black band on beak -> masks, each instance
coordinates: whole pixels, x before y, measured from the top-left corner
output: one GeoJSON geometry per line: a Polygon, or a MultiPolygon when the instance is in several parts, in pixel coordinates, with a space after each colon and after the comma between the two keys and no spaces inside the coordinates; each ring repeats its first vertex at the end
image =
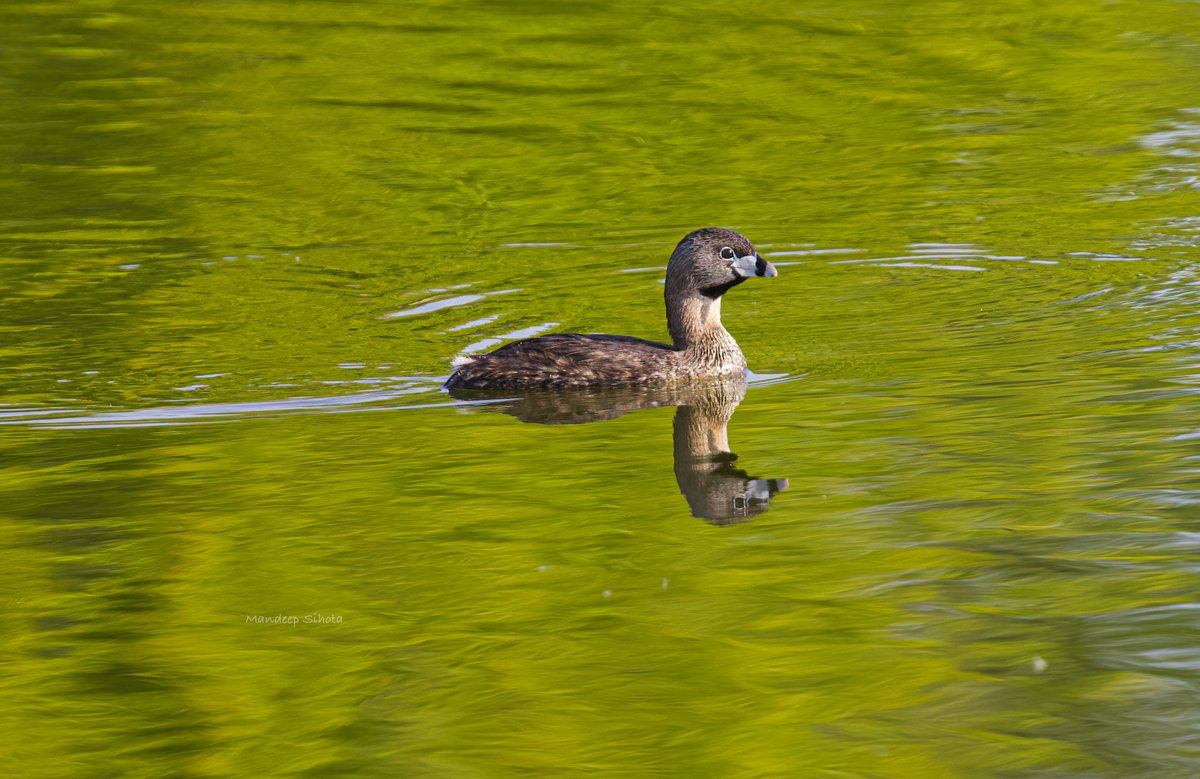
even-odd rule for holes
{"type": "Polygon", "coordinates": [[[760,255],[756,254],[755,272],[757,276],[769,278],[778,275],[775,267],[768,262],[760,255]]]}

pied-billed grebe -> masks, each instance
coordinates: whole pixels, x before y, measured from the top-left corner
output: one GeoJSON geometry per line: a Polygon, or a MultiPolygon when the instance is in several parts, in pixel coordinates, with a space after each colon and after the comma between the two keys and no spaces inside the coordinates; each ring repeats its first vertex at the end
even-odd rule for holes
{"type": "Polygon", "coordinates": [[[666,272],[665,297],[668,328],[673,342],[672,346],[626,336],[555,334],[517,341],[482,356],[458,358],[446,387],[468,389],[504,389],[656,384],[701,377],[734,375],[744,372],[747,364],[738,344],[720,322],[721,295],[749,277],[776,277],[777,270],[760,256],[745,236],[722,228],[703,228],[686,235],[672,253],[666,272]]]}

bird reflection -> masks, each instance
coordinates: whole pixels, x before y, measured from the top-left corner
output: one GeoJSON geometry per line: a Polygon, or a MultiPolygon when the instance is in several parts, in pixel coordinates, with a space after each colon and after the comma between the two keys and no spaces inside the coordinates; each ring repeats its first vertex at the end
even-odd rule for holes
{"type": "MultiPolygon", "coordinates": [[[[576,424],[611,420],[638,409],[668,406],[677,406],[673,422],[674,470],[680,490],[686,499],[693,515],[720,526],[746,521],[766,511],[773,495],[787,488],[789,480],[755,478],[735,466],[737,456],[729,449],[727,425],[746,392],[745,378],[711,380],[679,387],[659,388],[648,387],[584,388],[553,390],[508,390],[504,394],[520,392],[522,396],[494,407],[525,422],[544,424],[576,424]]],[[[450,389],[450,395],[456,399],[473,400],[498,396],[496,391],[450,389]]]]}

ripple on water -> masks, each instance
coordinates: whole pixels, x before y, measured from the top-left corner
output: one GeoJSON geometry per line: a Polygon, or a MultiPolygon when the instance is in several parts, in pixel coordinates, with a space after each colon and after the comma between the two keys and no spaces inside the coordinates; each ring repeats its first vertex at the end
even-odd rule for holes
{"type": "Polygon", "coordinates": [[[483,351],[510,341],[534,337],[558,326],[558,322],[546,322],[541,324],[519,329],[500,335],[483,339],[473,343],[463,348],[460,353],[465,356],[483,351]]]}
{"type": "Polygon", "coordinates": [[[430,301],[419,304],[413,307],[385,314],[382,318],[399,318],[426,314],[445,309],[458,307],[479,302],[490,297],[520,292],[520,288],[508,288],[484,293],[463,295],[430,301]]]}

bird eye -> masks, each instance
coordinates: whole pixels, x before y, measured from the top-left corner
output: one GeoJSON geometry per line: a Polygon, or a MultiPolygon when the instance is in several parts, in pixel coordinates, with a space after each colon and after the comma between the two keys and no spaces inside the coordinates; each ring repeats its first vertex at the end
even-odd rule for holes
{"type": "Polygon", "coordinates": [[[719,255],[722,259],[731,260],[735,258],[735,253],[733,249],[729,247],[724,247],[720,249],[719,255]]]}

